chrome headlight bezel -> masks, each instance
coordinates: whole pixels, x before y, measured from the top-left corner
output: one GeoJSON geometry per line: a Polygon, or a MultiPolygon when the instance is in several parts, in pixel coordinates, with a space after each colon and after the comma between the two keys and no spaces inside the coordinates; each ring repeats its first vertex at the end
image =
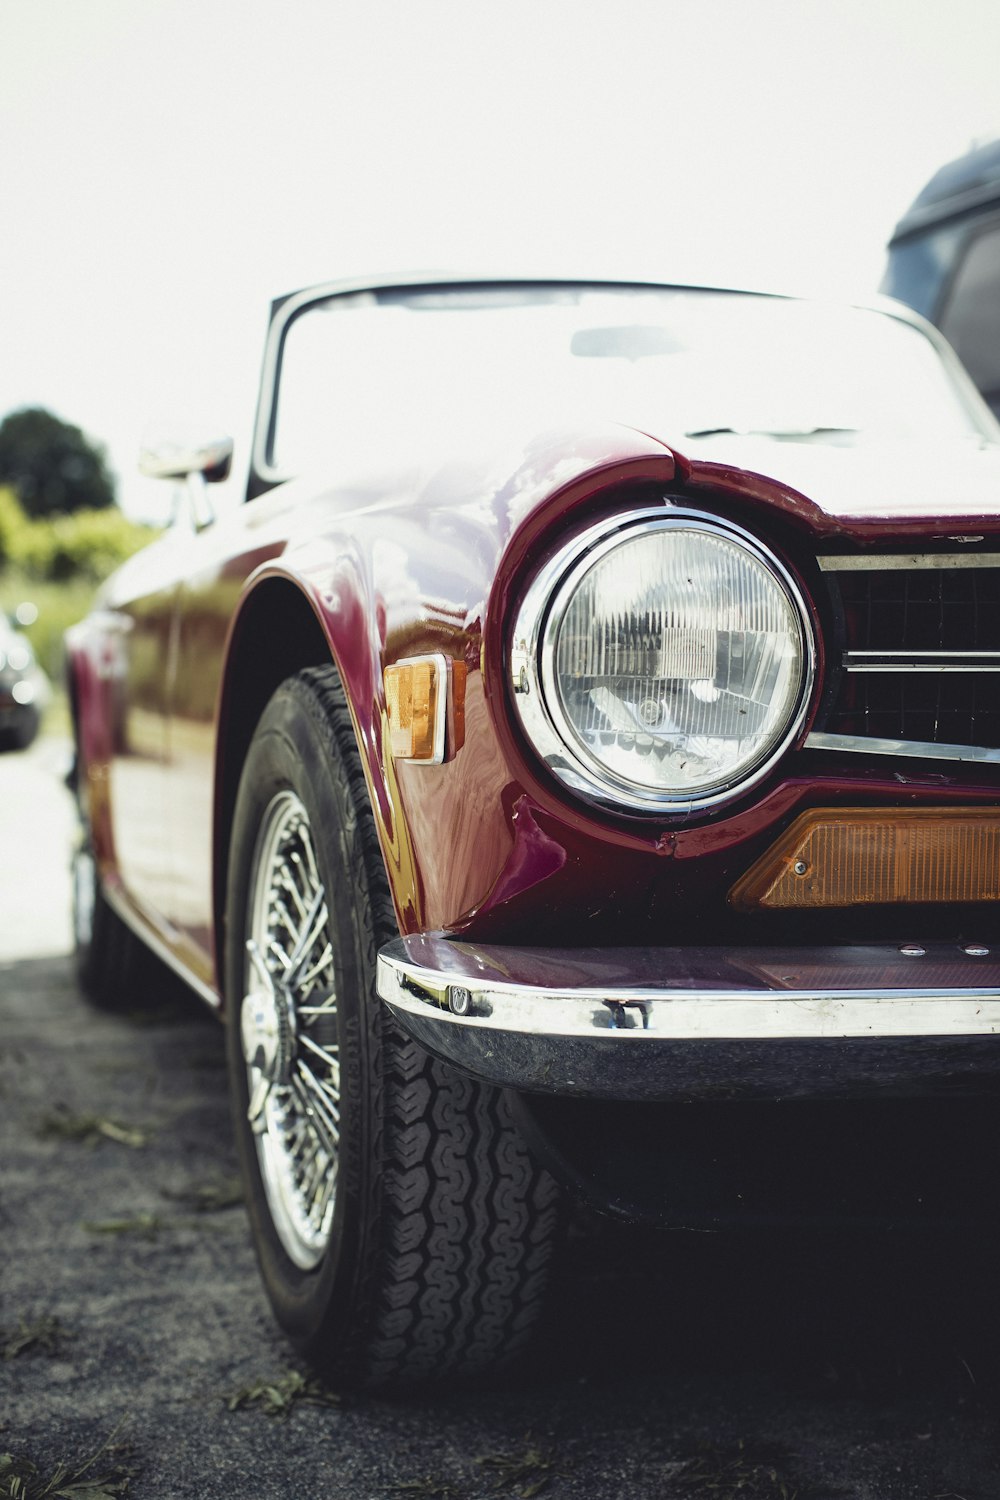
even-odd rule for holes
{"type": "Polygon", "coordinates": [[[535,575],[515,615],[508,659],[516,713],[530,744],[558,781],[582,797],[610,809],[630,813],[668,815],[715,807],[740,795],[764,779],[800,733],[812,695],[816,671],[816,641],[812,620],[801,590],[781,560],[753,534],[727,520],[697,510],[675,507],[633,510],[592,525],[556,552],[535,575]],[[783,593],[798,627],[801,654],[799,679],[792,707],[778,735],[769,742],[761,754],[712,787],[699,791],[670,792],[622,777],[588,754],[568,724],[557,689],[555,656],[559,627],[575,591],[590,569],[617,547],[639,535],[678,529],[707,533],[741,548],[767,571],[783,593]]]}

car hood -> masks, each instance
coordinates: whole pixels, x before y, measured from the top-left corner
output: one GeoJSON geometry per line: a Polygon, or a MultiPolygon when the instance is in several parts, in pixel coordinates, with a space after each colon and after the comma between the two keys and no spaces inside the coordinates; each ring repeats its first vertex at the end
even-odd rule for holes
{"type": "Polygon", "coordinates": [[[855,446],[836,446],[822,442],[777,440],[755,435],[719,434],[668,445],[695,471],[720,467],[754,472],[800,492],[830,516],[845,520],[934,518],[945,516],[996,518],[1000,512],[1000,444],[977,440],[934,443],[861,443],[855,446]]]}

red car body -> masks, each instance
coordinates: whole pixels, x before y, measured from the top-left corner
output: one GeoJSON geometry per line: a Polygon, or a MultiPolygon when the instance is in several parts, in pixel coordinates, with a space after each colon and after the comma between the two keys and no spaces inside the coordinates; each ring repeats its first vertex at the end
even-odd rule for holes
{"type": "MultiPolygon", "coordinates": [[[[978,636],[973,654],[981,696],[966,715],[988,727],[976,746],[872,735],[866,752],[862,709],[844,700],[850,602],[830,581],[899,573],[1000,580],[1000,454],[994,429],[944,348],[936,346],[970,411],[971,441],[948,448],[932,439],[867,454],[718,433],[683,443],[666,420],[658,433],[605,421],[521,434],[461,462],[392,467],[376,462],[362,478],[277,481],[264,454],[279,356],[265,378],[248,502],[199,527],[175,528],[112,577],[94,614],[69,635],[69,673],[86,820],[101,890],[116,914],[216,1007],[234,1009],[222,958],[233,822],[240,777],[263,712],[279,686],[308,668],[333,666],[346,699],[399,931],[380,969],[379,989],[404,1031],[475,1078],[526,1094],[637,1101],[768,1098],[926,1086],[989,1066],[1000,1017],[1000,953],[995,946],[997,881],[974,888],[973,899],[856,900],[827,908],[772,909],[737,898],[742,884],[806,813],[963,815],[995,833],[1000,767],[997,736],[1000,632],[978,636]],[[703,809],[640,811],[581,795],[552,773],[518,715],[511,672],[512,622],[538,572],[575,537],[642,512],[675,510],[752,533],[800,591],[815,639],[815,668],[791,743],[761,777],[703,809]],[[449,698],[446,752],[429,766],[392,754],[386,669],[424,657],[445,658],[449,698]],[[597,1011],[600,1036],[582,1035],[583,1022],[517,1022],[521,1002],[550,1017],[574,1003],[597,1011]]],[[[927,647],[907,681],[941,668],[927,647]]],[[[339,295],[330,286],[294,300],[296,308],[339,295]]],[[[557,1169],[573,1152],[564,1137],[549,1154],[557,1169]]],[[[950,636],[940,649],[958,673],[963,664],[950,636]]],[[[277,303],[274,328],[288,327],[288,304],[277,303]]],[[[559,1132],[549,1119],[538,1132],[550,1145],[559,1132]]]]}
{"type": "MultiPolygon", "coordinates": [[[[96,799],[93,829],[101,871],[172,955],[220,1002],[213,935],[221,918],[227,808],[253,721],[278,680],[325,654],[338,666],[352,706],[402,934],[439,930],[481,941],[564,941],[584,907],[594,924],[614,923],[615,941],[677,943],[702,913],[715,931],[726,916],[723,900],[707,913],[703,903],[801,809],[831,800],[890,806],[970,800],[996,805],[996,772],[963,765],[900,782],[891,763],[795,752],[748,804],[693,825],[600,815],[554,788],[541,774],[512,724],[504,667],[504,624],[521,570],[583,519],[636,507],[653,487],[781,538],[788,563],[808,575],[819,552],[934,547],[972,535],[987,549],[1000,534],[994,487],[984,483],[977,498],[962,475],[958,513],[942,516],[907,498],[889,514],[835,515],[806,495],[758,473],[676,454],[654,438],[609,427],[605,434],[562,434],[512,458],[499,491],[491,473],[476,491],[463,470],[461,491],[446,470],[387,505],[380,493],[369,508],[332,490],[306,495],[287,485],[182,542],[182,571],[172,537],[137,555],[112,581],[98,613],[72,636],[71,669],[82,756],[96,799]],[[434,649],[466,665],[465,752],[440,767],[393,766],[386,750],[385,666],[398,657],[434,649]],[[126,753],[113,727],[121,722],[122,668],[115,645],[123,633],[155,647],[157,697],[147,710],[148,688],[127,713],[149,715],[146,754],[129,735],[126,753]],[[399,597],[397,571],[378,552],[388,529],[409,562],[409,596],[399,597]],[[151,876],[131,849],[133,836],[149,842],[152,829],[168,830],[151,876]],[[142,811],[133,826],[113,816],[115,783],[137,781],[121,794],[142,811]],[[260,658],[276,617],[287,635],[270,660],[260,658]],[[167,848],[172,851],[169,890],[159,897],[167,848]]],[[[815,721],[817,689],[801,742],[815,721]]]]}

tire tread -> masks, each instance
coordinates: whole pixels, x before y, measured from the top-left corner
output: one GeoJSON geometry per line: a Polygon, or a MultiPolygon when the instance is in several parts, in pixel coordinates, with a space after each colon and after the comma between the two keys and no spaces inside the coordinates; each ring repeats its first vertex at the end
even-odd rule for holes
{"type": "Polygon", "coordinates": [[[367,1257],[359,1299],[370,1309],[359,1349],[365,1385],[402,1384],[443,1374],[472,1373],[508,1363],[522,1351],[542,1311],[559,1224],[558,1191],[550,1175],[533,1161],[520,1137],[504,1094],[456,1073],[433,1058],[404,1034],[373,991],[378,948],[398,931],[353,726],[336,669],[316,667],[292,679],[323,734],[333,738],[357,814],[350,832],[368,899],[362,942],[373,994],[366,1009],[376,1138],[371,1142],[379,1168],[371,1203],[374,1254],[367,1257]]]}

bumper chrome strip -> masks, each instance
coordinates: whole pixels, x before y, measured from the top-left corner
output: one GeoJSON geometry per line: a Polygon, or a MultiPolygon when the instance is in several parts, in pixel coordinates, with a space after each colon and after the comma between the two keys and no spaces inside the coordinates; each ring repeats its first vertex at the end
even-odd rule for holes
{"type": "Polygon", "coordinates": [[[1000,1068],[1000,1048],[990,1040],[1000,1034],[1000,948],[974,956],[945,945],[929,946],[914,957],[887,945],[829,949],[523,949],[476,946],[425,933],[393,941],[378,956],[377,990],[404,1030],[437,1056],[491,1083],[517,1088],[631,1099],[694,1097],[701,1090],[750,1091],[816,1093],[866,1078],[881,1087],[896,1074],[897,1059],[906,1051],[924,1073],[943,1068],[944,1054],[978,1045],[977,1067],[985,1047],[990,1066],[1000,1068]]]}
{"type": "Polygon", "coordinates": [[[706,1039],[964,1035],[1000,1033],[1000,962],[989,956],[975,960],[956,950],[946,966],[960,982],[948,987],[920,984],[922,964],[939,973],[944,966],[939,949],[936,959],[905,957],[898,948],[846,950],[870,972],[877,967],[886,977],[878,988],[851,984],[860,963],[846,963],[837,982],[832,965],[822,964],[822,978],[809,955],[786,949],[775,965],[775,950],[762,950],[763,964],[754,962],[754,950],[718,950],[717,979],[709,979],[710,950],[697,950],[704,972],[684,953],[685,972],[677,980],[670,971],[681,950],[522,950],[479,948],[433,935],[393,941],[378,956],[378,990],[393,1010],[428,1015],[441,1025],[506,1030],[532,1035],[609,1037],[626,1042],[659,1039],[706,1039]],[[747,983],[751,966],[757,970],[758,983],[747,983]],[[780,969],[791,971],[780,981],[773,975],[780,969]],[[736,969],[743,969],[744,984],[737,984],[736,969]]]}

